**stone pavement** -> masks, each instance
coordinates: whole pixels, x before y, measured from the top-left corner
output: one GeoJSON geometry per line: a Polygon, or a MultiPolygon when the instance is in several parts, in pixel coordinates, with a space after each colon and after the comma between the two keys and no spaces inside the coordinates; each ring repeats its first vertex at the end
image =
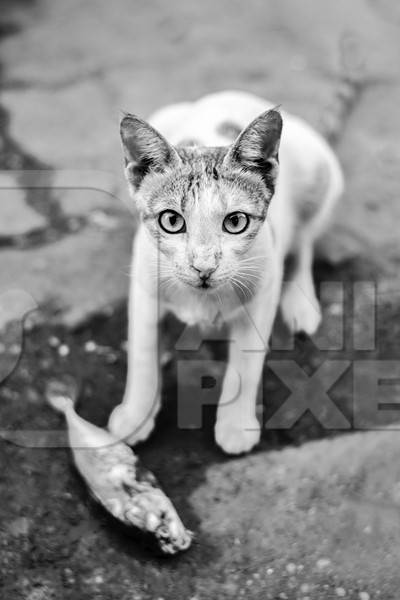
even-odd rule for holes
{"type": "Polygon", "coordinates": [[[99,212],[94,224],[90,217],[96,211],[109,215],[125,213],[127,199],[121,179],[121,156],[118,137],[118,121],[121,110],[129,110],[145,116],[161,104],[225,88],[243,88],[270,98],[306,118],[335,141],[346,173],[347,193],[338,213],[335,233],[325,240],[324,255],[337,262],[360,255],[378,265],[379,271],[396,272],[400,252],[396,228],[391,225],[400,218],[398,176],[400,121],[399,110],[400,90],[397,61],[400,51],[399,10],[394,0],[325,3],[307,0],[295,11],[290,0],[264,2],[253,0],[247,5],[221,0],[217,3],[138,1],[133,10],[128,0],[111,3],[43,0],[14,7],[14,14],[9,17],[21,25],[22,31],[2,40],[3,67],[1,105],[7,116],[8,126],[3,125],[4,151],[11,145],[14,161],[4,160],[6,168],[49,169],[46,199],[30,190],[5,192],[13,175],[2,175],[0,242],[4,236],[9,242],[5,261],[10,265],[0,273],[0,292],[13,283],[32,293],[41,307],[72,325],[126,297],[127,283],[123,272],[129,262],[130,228],[124,215],[113,230],[99,212]],[[44,246],[35,240],[35,252],[28,254],[19,248],[20,237],[47,226],[54,229],[51,242],[44,246]],[[92,171],[90,186],[100,186],[100,192],[57,190],[57,169],[71,172],[65,185],[79,188],[82,170],[92,171]],[[65,281],[71,282],[76,264],[87,264],[101,253],[101,260],[95,262],[85,286],[79,278],[72,294],[65,281]],[[104,174],[113,180],[111,197],[101,191],[104,174]],[[49,269],[55,278],[50,290],[46,280],[49,269]],[[15,216],[9,215],[11,201],[15,203],[15,216]]]}
{"type": "MultiPolygon", "coordinates": [[[[331,277],[376,280],[391,310],[386,322],[385,341],[393,359],[398,351],[390,318],[398,312],[400,246],[396,224],[400,221],[400,111],[400,9],[395,0],[360,0],[329,2],[314,0],[185,1],[73,0],[19,1],[5,4],[1,42],[0,123],[0,297],[13,288],[30,295],[39,308],[32,316],[37,324],[52,322],[74,329],[99,313],[110,314],[126,300],[131,241],[135,225],[122,180],[117,121],[123,109],[145,116],[163,103],[196,97],[217,89],[245,89],[269,98],[309,120],[335,144],[346,175],[346,193],[332,229],[318,248],[331,277]]],[[[368,433],[312,443],[278,453],[263,452],[240,460],[216,463],[207,469],[204,480],[190,495],[191,507],[199,520],[200,540],[205,549],[193,551],[198,564],[187,559],[168,567],[132,558],[132,577],[128,555],[115,548],[111,559],[122,567],[110,576],[104,556],[97,556],[87,597],[122,598],[294,598],[398,599],[398,518],[400,474],[396,466],[399,442],[395,433],[368,433]]],[[[47,586],[21,595],[32,600],[56,594],[51,576],[47,586]]]]}
{"type": "Polygon", "coordinates": [[[398,511],[400,503],[399,431],[359,434],[307,444],[300,449],[292,448],[279,452],[256,454],[245,459],[211,467],[207,472],[206,480],[192,495],[191,502],[201,521],[202,536],[219,549],[218,565],[225,581],[205,579],[197,582],[198,597],[231,598],[321,599],[342,597],[363,600],[370,598],[396,598],[396,587],[400,581],[397,566],[400,556],[398,511]]]}

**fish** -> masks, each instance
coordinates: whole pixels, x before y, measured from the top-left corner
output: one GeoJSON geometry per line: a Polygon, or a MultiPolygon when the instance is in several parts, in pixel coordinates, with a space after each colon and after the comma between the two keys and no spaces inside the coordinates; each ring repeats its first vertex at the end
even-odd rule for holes
{"type": "Polygon", "coordinates": [[[68,430],[68,438],[75,465],[92,495],[111,515],[126,526],[135,528],[150,534],[163,554],[172,555],[189,549],[194,534],[184,526],[172,503],[160,487],[155,476],[142,464],[140,459],[127,444],[119,440],[106,429],[100,428],[79,416],[74,408],[78,394],[77,386],[72,378],[65,378],[61,380],[50,380],[46,387],[46,399],[53,409],[64,414],[68,430]]]}

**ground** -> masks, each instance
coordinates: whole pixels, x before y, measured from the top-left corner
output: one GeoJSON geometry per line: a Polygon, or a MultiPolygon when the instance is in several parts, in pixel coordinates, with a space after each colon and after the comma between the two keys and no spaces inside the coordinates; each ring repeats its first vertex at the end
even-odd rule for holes
{"type": "MultiPolygon", "coordinates": [[[[398,71],[400,10],[395,0],[343,0],[333,3],[314,0],[185,1],[106,1],[1,0],[0,141],[0,351],[2,447],[0,477],[1,504],[0,583],[5,598],[34,600],[60,598],[199,600],[233,598],[305,600],[338,598],[398,600],[400,470],[397,461],[400,439],[393,424],[390,431],[374,431],[374,368],[386,366],[379,379],[398,381],[400,283],[399,278],[400,248],[396,223],[399,219],[400,76],[398,71]],[[183,361],[224,357],[221,344],[207,344],[194,354],[176,349],[180,325],[168,320],[163,336],[164,406],[154,436],[137,451],[160,480],[188,526],[197,533],[191,551],[172,560],[161,559],[116,527],[90,499],[72,466],[69,450],[49,447],[62,436],[63,421],[46,406],[42,393],[48,377],[70,372],[81,384],[80,414],[103,426],[122,394],[126,369],[126,301],[131,242],[136,223],[122,183],[117,121],[123,109],[145,116],[161,104],[227,88],[245,89],[265,96],[306,118],[334,144],[346,174],[346,192],[330,233],[320,243],[315,271],[324,305],[324,328],[315,340],[298,340],[292,349],[279,322],[263,380],[265,430],[260,448],[250,456],[230,460],[217,450],[212,438],[213,405],[204,410],[202,428],[177,428],[177,372],[183,361]],[[300,387],[305,375],[318,374],[306,391],[319,419],[308,412],[292,426],[297,409],[285,401],[291,390],[300,387]],[[325,413],[323,398],[327,376],[319,368],[337,369],[343,374],[328,389],[341,418],[325,413]],[[288,385],[279,369],[283,358],[302,367],[288,385]],[[278,413],[289,428],[268,425],[278,413]],[[20,317],[30,310],[23,335],[20,317]]],[[[396,422],[396,385],[385,387],[386,412],[379,415],[379,425],[396,422]]],[[[189,399],[198,393],[196,376],[190,371],[182,390],[189,399]]],[[[222,367],[214,366],[210,376],[219,381],[222,367]]]]}

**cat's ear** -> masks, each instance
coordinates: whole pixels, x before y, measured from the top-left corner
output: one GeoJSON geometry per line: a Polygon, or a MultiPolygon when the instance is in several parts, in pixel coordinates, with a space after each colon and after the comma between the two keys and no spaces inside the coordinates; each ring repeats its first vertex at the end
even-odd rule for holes
{"type": "Polygon", "coordinates": [[[253,121],[244,129],[230,148],[224,160],[226,166],[238,166],[250,171],[258,173],[263,179],[269,190],[273,193],[278,172],[279,164],[279,159],[278,155],[282,129],[282,118],[278,110],[274,109],[265,112],[258,117],[253,121]]]}
{"type": "Polygon", "coordinates": [[[169,166],[177,166],[180,162],[180,158],[176,151],[157,130],[154,129],[150,124],[134,115],[126,114],[123,118],[120,125],[120,131],[125,159],[125,172],[128,182],[132,185],[134,189],[138,188],[143,179],[150,171],[161,172],[169,166]]]}

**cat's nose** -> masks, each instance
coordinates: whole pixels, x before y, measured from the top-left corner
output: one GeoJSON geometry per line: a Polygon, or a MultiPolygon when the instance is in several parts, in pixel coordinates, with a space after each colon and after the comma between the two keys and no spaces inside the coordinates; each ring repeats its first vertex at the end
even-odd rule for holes
{"type": "Polygon", "coordinates": [[[199,274],[200,279],[204,282],[208,280],[213,272],[216,270],[216,267],[197,266],[193,265],[193,267],[199,274]]]}

